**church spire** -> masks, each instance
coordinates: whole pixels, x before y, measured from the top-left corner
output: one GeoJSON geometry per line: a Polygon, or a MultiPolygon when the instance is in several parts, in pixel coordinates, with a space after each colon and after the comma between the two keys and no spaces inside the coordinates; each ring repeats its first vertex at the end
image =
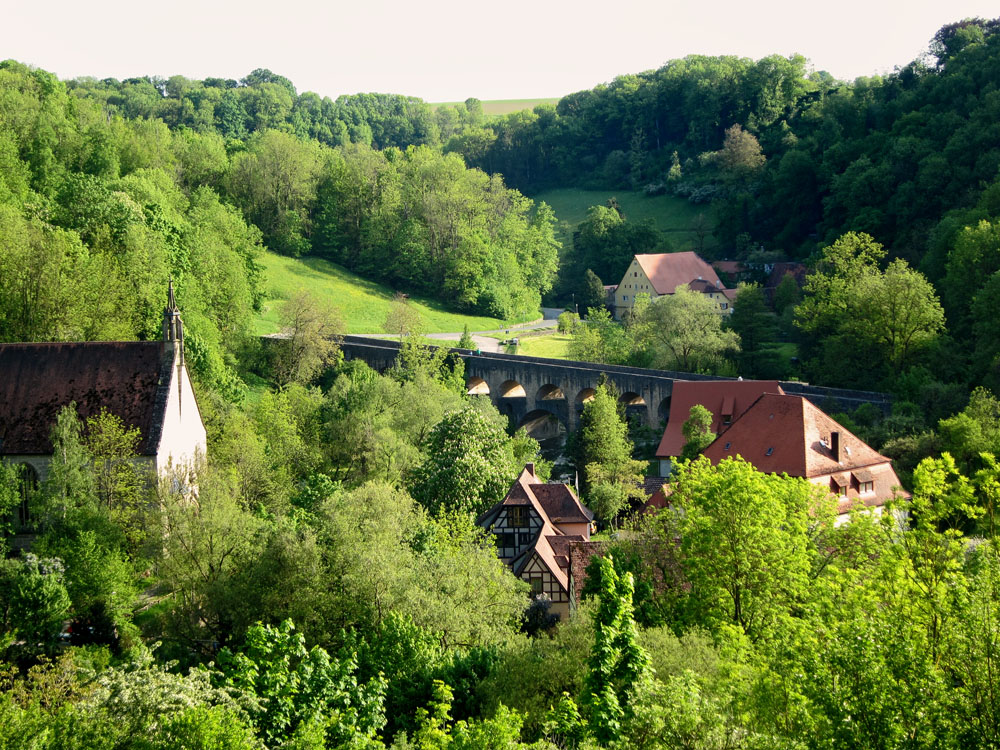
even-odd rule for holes
{"type": "Polygon", "coordinates": [[[168,298],[167,305],[164,311],[163,330],[163,335],[164,341],[174,341],[183,344],[183,327],[180,315],[180,311],[175,300],[172,278],[168,284],[168,298]]]}

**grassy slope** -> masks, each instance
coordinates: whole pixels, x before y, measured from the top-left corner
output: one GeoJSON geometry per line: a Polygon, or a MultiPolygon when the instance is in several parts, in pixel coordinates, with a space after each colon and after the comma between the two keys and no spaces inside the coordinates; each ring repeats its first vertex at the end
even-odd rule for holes
{"type": "MultiPolygon", "coordinates": [[[[556,97],[554,98],[526,99],[496,100],[487,100],[481,102],[484,114],[489,115],[501,115],[520,111],[525,109],[530,110],[541,104],[557,104],[560,98],[556,97]]],[[[448,106],[453,106],[462,102],[439,102],[429,105],[433,107],[448,106]]]]}
{"type": "MultiPolygon", "coordinates": [[[[536,201],[544,201],[552,207],[560,223],[560,239],[565,243],[571,240],[573,229],[585,219],[588,208],[595,205],[605,205],[610,197],[616,198],[629,221],[639,222],[650,218],[659,230],[665,234],[671,250],[697,250],[697,237],[690,227],[698,214],[704,213],[710,227],[714,225],[714,219],[708,206],[697,206],[681,198],[665,195],[650,197],[639,191],[615,190],[589,190],[573,188],[562,188],[542,192],[531,196],[536,201]]],[[[710,232],[705,239],[705,249],[710,250],[716,242],[710,232]]]]}
{"type": "MultiPolygon", "coordinates": [[[[394,293],[389,287],[362,279],[340,266],[318,258],[295,259],[266,252],[260,260],[265,270],[265,286],[267,297],[263,311],[256,322],[257,334],[275,333],[280,328],[278,320],[280,304],[302,288],[317,296],[330,301],[339,308],[346,324],[348,333],[380,333],[394,293]]],[[[469,316],[448,311],[440,303],[416,297],[410,299],[422,315],[428,333],[462,331],[466,323],[472,331],[504,327],[505,322],[494,318],[469,316]]]]}

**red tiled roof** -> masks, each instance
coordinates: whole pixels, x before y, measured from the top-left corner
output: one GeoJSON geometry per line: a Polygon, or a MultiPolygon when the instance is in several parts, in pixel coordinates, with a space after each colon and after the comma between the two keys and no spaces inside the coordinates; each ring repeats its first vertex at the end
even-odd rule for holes
{"type": "Polygon", "coordinates": [[[686,442],[682,432],[683,423],[689,418],[691,408],[698,403],[713,413],[712,431],[718,434],[725,426],[723,422],[724,406],[730,406],[729,416],[734,420],[748,408],[765,392],[783,393],[777,381],[675,381],[671,395],[669,420],[656,453],[659,458],[679,456],[686,442]]]}
{"type": "Polygon", "coordinates": [[[712,287],[721,288],[722,284],[713,268],[695,253],[690,251],[686,252],[652,254],[638,254],[634,257],[646,275],[657,294],[673,294],[677,286],[691,283],[701,279],[709,283],[712,287]]]}
{"type": "Polygon", "coordinates": [[[156,413],[164,407],[172,360],[163,341],[146,342],[101,342],[0,344],[0,454],[47,454],[52,452],[50,432],[59,411],[71,402],[76,402],[78,413],[84,419],[98,414],[102,407],[121,418],[127,427],[139,427],[142,437],[139,447],[140,455],[154,455],[158,446],[161,426],[156,413]]]}
{"type": "Polygon", "coordinates": [[[722,282],[714,283],[706,279],[694,279],[688,283],[689,290],[704,293],[716,292],[721,293],[725,290],[721,283],[722,282]]]}
{"type": "Polygon", "coordinates": [[[892,496],[893,487],[898,487],[899,482],[888,458],[882,456],[803,397],[766,392],[747,409],[703,452],[714,464],[728,457],[740,455],[761,472],[807,478],[834,491],[834,485],[849,487],[847,503],[857,498],[869,505],[880,505],[892,496]],[[874,479],[875,493],[866,497],[858,495],[858,483],[874,479]],[[839,461],[833,450],[833,433],[839,433],[839,461]]]}
{"type": "Polygon", "coordinates": [[[765,473],[782,473],[806,478],[864,467],[889,461],[868,446],[803,397],[799,396],[765,393],[703,452],[714,462],[738,454],[765,473]],[[840,432],[840,462],[834,458],[830,444],[831,432],[840,432]]]}
{"type": "Polygon", "coordinates": [[[741,261],[719,260],[717,261],[713,261],[712,266],[719,272],[730,274],[739,274],[745,271],[745,267],[741,261]]]}
{"type": "Polygon", "coordinates": [[[795,262],[780,262],[774,264],[764,287],[777,287],[783,280],[786,275],[791,275],[801,288],[804,283],[808,270],[804,264],[795,262]]]}
{"type": "Polygon", "coordinates": [[[672,489],[670,485],[665,483],[653,493],[643,506],[641,511],[644,513],[652,512],[669,507],[669,497],[672,493],[672,489]]]}

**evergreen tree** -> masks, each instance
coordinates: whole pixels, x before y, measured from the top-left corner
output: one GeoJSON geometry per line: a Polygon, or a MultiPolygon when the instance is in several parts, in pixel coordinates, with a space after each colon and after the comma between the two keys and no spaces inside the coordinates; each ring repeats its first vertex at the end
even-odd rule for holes
{"type": "Polygon", "coordinates": [[[652,674],[648,656],[639,643],[633,613],[632,598],[635,584],[630,572],[619,577],[609,556],[599,561],[602,587],[599,598],[599,607],[593,618],[594,640],[584,684],[584,702],[589,710],[590,729],[601,744],[606,745],[618,738],[622,724],[631,714],[630,701],[652,674]]]}
{"type": "Polygon", "coordinates": [[[462,335],[457,344],[458,348],[471,350],[476,348],[475,342],[470,334],[468,324],[465,324],[462,335]]]}

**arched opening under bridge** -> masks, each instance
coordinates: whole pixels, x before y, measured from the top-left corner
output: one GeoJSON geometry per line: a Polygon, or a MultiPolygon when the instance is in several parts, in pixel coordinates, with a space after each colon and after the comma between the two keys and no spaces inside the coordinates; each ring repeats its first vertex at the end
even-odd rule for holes
{"type": "Polygon", "coordinates": [[[482,395],[489,396],[490,394],[489,384],[482,378],[477,376],[472,376],[467,381],[466,386],[468,395],[482,395]]]}
{"type": "Polygon", "coordinates": [[[539,389],[536,395],[536,400],[565,400],[566,398],[565,394],[559,386],[551,384],[546,384],[539,389]]]}
{"type": "Polygon", "coordinates": [[[525,415],[517,425],[518,429],[524,429],[528,435],[538,441],[542,458],[553,463],[552,480],[563,479],[570,475],[570,466],[564,455],[567,435],[567,430],[561,419],[552,413],[543,409],[536,409],[525,415]]]}
{"type": "Polygon", "coordinates": [[[518,382],[514,380],[508,380],[501,383],[499,396],[502,398],[526,398],[526,392],[523,386],[518,382]]]}

